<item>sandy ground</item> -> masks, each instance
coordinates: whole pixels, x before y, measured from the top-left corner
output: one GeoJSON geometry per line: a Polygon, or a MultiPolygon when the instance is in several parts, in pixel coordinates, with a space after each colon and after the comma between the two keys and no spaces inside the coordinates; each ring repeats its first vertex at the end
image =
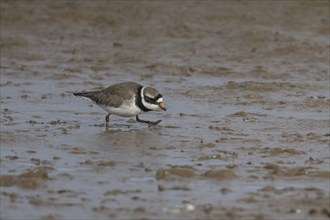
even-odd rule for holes
{"type": "Polygon", "coordinates": [[[329,1],[155,1],[1,1],[1,194],[1,219],[267,219],[330,219],[330,214],[329,96],[329,1]],[[83,99],[72,96],[72,92],[100,89],[121,81],[136,81],[146,85],[152,85],[162,91],[168,111],[143,114],[141,118],[151,120],[162,119],[160,125],[152,128],[128,118],[112,117],[110,130],[104,131],[104,110],[83,99]]]}

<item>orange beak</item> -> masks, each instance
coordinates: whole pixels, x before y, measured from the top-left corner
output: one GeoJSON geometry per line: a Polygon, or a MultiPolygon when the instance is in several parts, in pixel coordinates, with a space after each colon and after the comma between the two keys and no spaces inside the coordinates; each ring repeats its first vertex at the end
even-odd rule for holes
{"type": "Polygon", "coordinates": [[[159,106],[162,110],[166,111],[167,110],[164,103],[162,101],[160,104],[159,102],[159,106]]]}

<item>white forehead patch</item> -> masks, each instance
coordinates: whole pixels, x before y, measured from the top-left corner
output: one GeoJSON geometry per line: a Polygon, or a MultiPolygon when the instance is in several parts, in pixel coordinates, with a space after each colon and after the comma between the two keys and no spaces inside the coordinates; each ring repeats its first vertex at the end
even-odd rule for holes
{"type": "Polygon", "coordinates": [[[163,98],[161,97],[155,102],[159,103],[163,102],[163,98]]]}

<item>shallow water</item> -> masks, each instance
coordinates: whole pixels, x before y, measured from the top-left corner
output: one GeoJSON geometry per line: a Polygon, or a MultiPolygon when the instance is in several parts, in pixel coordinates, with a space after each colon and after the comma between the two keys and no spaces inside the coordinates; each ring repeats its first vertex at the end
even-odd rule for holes
{"type": "Polygon", "coordinates": [[[307,3],[303,2],[272,3],[261,5],[257,2],[232,3],[228,2],[212,3],[178,2],[174,5],[163,2],[116,3],[102,2],[36,2],[13,1],[1,3],[1,195],[1,219],[29,218],[34,219],[107,218],[126,219],[238,219],[242,218],[261,219],[287,218],[294,219],[329,219],[330,176],[329,129],[329,45],[327,27],[329,21],[328,2],[307,3]],[[103,110],[87,100],[72,96],[72,92],[99,89],[121,81],[135,81],[154,86],[162,91],[168,111],[143,114],[141,119],[162,120],[159,126],[150,127],[135,122],[134,118],[111,117],[110,130],[105,131],[103,110]]]}

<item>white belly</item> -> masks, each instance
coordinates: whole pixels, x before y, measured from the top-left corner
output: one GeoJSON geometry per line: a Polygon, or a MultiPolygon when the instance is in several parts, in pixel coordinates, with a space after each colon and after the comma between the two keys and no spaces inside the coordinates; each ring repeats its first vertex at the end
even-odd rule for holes
{"type": "Polygon", "coordinates": [[[125,117],[130,117],[135,116],[141,113],[141,110],[136,106],[134,101],[132,102],[125,102],[120,106],[117,108],[102,105],[98,105],[107,112],[111,114],[112,114],[125,117]]]}

